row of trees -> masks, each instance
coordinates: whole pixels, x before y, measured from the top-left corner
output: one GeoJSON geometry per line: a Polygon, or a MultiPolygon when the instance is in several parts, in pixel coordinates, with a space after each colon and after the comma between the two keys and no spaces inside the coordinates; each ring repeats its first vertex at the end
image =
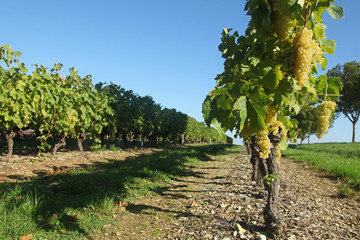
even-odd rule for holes
{"type": "Polygon", "coordinates": [[[34,70],[29,75],[24,63],[19,62],[20,52],[13,51],[9,45],[0,46],[0,133],[5,137],[8,144],[8,153],[6,158],[10,158],[13,151],[13,144],[15,136],[35,135],[39,143],[39,151],[45,151],[51,147],[48,142],[49,138],[61,140],[51,149],[54,154],[60,147],[66,146],[66,138],[77,138],[79,149],[83,151],[82,142],[89,136],[103,140],[111,138],[117,140],[122,139],[126,147],[130,138],[134,140],[141,138],[142,147],[145,140],[157,144],[158,141],[179,143],[192,142],[226,142],[226,135],[222,132],[209,128],[186,115],[173,109],[163,108],[149,96],[142,97],[113,83],[109,84],[100,83],[94,86],[90,75],[81,78],[74,68],[69,69],[68,76],[64,77],[60,74],[63,66],[56,63],[53,68],[47,68],[42,65],[34,65],[34,70]]]}
{"type": "Polygon", "coordinates": [[[104,140],[105,137],[117,139],[121,138],[125,146],[127,146],[130,138],[134,141],[140,140],[141,146],[146,142],[157,146],[158,141],[182,144],[189,143],[220,142],[224,143],[230,141],[222,130],[218,130],[212,127],[207,127],[204,122],[199,122],[195,119],[185,114],[174,109],[163,108],[158,104],[149,96],[142,97],[129,90],[124,89],[120,86],[113,83],[107,84],[101,82],[95,85],[95,89],[104,95],[108,97],[109,105],[112,111],[113,116],[107,116],[108,122],[101,132],[101,140],[104,140]]]}

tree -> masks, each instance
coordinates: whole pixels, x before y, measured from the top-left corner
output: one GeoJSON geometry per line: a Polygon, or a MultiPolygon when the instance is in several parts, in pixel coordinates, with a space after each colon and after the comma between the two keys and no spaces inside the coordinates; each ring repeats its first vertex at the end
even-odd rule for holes
{"type": "Polygon", "coordinates": [[[298,136],[300,138],[301,142],[302,143],[305,138],[308,138],[308,143],[311,141],[309,140],[311,135],[316,133],[317,125],[317,119],[316,108],[308,104],[306,106],[305,104],[297,115],[291,117],[292,119],[296,119],[297,120],[298,136]]]}
{"type": "Polygon", "coordinates": [[[345,115],[349,120],[352,124],[353,128],[352,129],[352,142],[356,142],[356,123],[358,122],[360,114],[360,93],[359,95],[360,87],[360,63],[356,61],[350,61],[352,62],[347,62],[341,65],[339,64],[333,68],[328,71],[327,76],[333,76],[338,77],[342,80],[343,86],[339,100],[338,107],[337,111],[345,115]]]}
{"type": "Polygon", "coordinates": [[[231,33],[231,29],[224,29],[219,47],[224,59],[224,72],[216,76],[216,86],[207,96],[203,104],[203,115],[208,126],[217,120],[223,128],[240,133],[242,137],[251,140],[252,150],[251,158],[254,166],[259,167],[261,178],[268,193],[267,203],[264,210],[264,217],[266,229],[270,235],[281,235],[285,229],[285,225],[277,210],[280,184],[279,171],[277,160],[280,156],[280,149],[285,146],[288,138],[295,134],[294,122],[289,119],[291,115],[298,114],[307,99],[323,99],[318,108],[319,120],[317,130],[319,138],[327,130],[330,117],[336,106],[337,95],[341,86],[338,78],[323,76],[315,77],[318,63],[324,70],[326,66],[326,59],[323,52],[333,54],[335,46],[334,42],[325,38],[325,26],[322,20],[322,15],[326,9],[333,18],[342,18],[342,8],[331,4],[332,0],[307,0],[303,1],[273,0],[247,0],[245,9],[251,18],[244,36],[240,36],[237,32],[231,33]]]}

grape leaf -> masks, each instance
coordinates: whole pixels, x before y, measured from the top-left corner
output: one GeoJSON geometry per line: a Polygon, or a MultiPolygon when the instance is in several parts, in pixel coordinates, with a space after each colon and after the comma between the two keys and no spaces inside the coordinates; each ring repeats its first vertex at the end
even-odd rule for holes
{"type": "Polygon", "coordinates": [[[338,97],[342,88],[342,83],[340,78],[336,77],[329,77],[328,85],[327,90],[327,94],[331,94],[336,95],[338,96],[328,96],[327,95],[326,100],[334,101],[338,101],[338,97]]]}
{"type": "Polygon", "coordinates": [[[330,4],[329,8],[327,10],[330,15],[333,19],[340,19],[344,17],[344,15],[343,8],[340,6],[335,6],[334,4],[330,4]]]}
{"type": "Polygon", "coordinates": [[[245,124],[245,123],[247,116],[247,110],[246,105],[247,99],[246,101],[246,96],[242,96],[235,102],[234,106],[234,110],[240,111],[240,131],[242,130],[245,124]]]}

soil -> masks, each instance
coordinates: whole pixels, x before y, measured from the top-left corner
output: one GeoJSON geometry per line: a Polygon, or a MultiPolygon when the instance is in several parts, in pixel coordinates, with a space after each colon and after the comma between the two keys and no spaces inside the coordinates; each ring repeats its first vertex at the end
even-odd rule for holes
{"type": "MultiPolygon", "coordinates": [[[[174,180],[158,195],[144,197],[131,204],[120,208],[119,212],[113,214],[113,218],[117,219],[117,225],[104,225],[100,233],[90,235],[91,239],[199,239],[218,240],[241,239],[266,239],[262,212],[265,206],[266,198],[263,189],[255,187],[255,182],[251,181],[251,167],[248,156],[244,151],[237,154],[224,156],[218,155],[199,163],[196,167],[191,169],[191,175],[174,180]]],[[[325,173],[311,169],[308,165],[288,159],[282,159],[280,173],[281,184],[280,197],[280,213],[288,228],[284,236],[280,236],[279,239],[360,239],[360,198],[358,194],[350,198],[342,198],[338,196],[339,181],[325,173]]],[[[0,162],[0,181],[14,181],[19,178],[24,178],[84,167],[97,162],[102,162],[109,158],[121,160],[130,155],[148,154],[159,149],[149,149],[127,152],[104,152],[88,154],[84,156],[77,152],[65,153],[60,153],[53,157],[47,156],[42,160],[30,157],[15,156],[8,162],[0,162]]]]}

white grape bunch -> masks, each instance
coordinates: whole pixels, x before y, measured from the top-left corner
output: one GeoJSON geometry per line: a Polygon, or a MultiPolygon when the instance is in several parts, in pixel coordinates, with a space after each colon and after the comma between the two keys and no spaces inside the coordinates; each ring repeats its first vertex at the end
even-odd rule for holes
{"type": "Polygon", "coordinates": [[[275,135],[279,132],[279,128],[281,128],[282,132],[281,133],[281,139],[286,139],[287,137],[287,130],[284,124],[281,122],[277,120],[277,113],[276,108],[268,106],[267,108],[268,112],[268,113],[265,118],[265,123],[269,133],[271,133],[274,135],[275,135]]]}
{"type": "Polygon", "coordinates": [[[290,23],[291,23],[291,19],[287,16],[278,12],[275,12],[274,29],[276,33],[278,38],[282,41],[288,39],[288,32],[293,28],[290,23]]]}
{"type": "Polygon", "coordinates": [[[323,137],[326,132],[328,131],[330,123],[330,118],[336,107],[336,103],[332,101],[324,101],[317,107],[318,113],[317,130],[316,132],[317,136],[319,139],[323,137]]]}
{"type": "Polygon", "coordinates": [[[256,134],[257,140],[257,144],[259,147],[261,151],[259,154],[261,159],[267,159],[270,153],[271,145],[270,139],[268,137],[268,131],[264,130],[260,130],[258,131],[257,132],[257,136],[256,134]]]}
{"type": "MultiPolygon", "coordinates": [[[[281,140],[286,140],[287,138],[287,132],[288,132],[284,124],[281,122],[277,120],[277,113],[276,108],[268,106],[267,108],[268,112],[268,113],[265,118],[265,123],[269,133],[271,133],[274,135],[278,134],[279,130],[280,127],[281,129],[281,135],[280,133],[281,140]]],[[[276,159],[279,160],[281,156],[281,153],[280,148],[278,145],[276,152],[276,159]]]]}
{"type": "Polygon", "coordinates": [[[297,81],[298,85],[303,87],[309,79],[309,73],[311,72],[311,68],[312,64],[316,64],[317,63],[321,64],[322,62],[323,51],[313,38],[313,34],[312,30],[310,30],[304,26],[303,30],[293,35],[294,43],[295,43],[294,50],[295,59],[293,69],[293,73],[297,81]]]}

